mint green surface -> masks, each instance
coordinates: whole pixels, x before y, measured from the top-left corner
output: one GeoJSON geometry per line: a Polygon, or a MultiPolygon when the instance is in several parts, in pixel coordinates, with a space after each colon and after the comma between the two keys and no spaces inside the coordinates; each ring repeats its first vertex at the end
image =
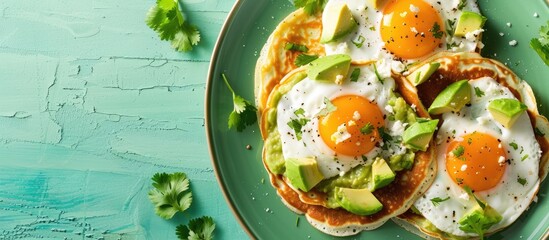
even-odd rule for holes
{"type": "MultiPolygon", "coordinates": [[[[257,126],[249,127],[242,134],[227,129],[227,117],[232,109],[230,92],[223,84],[220,74],[226,73],[235,91],[247,99],[253,99],[253,76],[256,59],[263,44],[279,22],[294,9],[288,0],[242,0],[237,3],[222,32],[218,47],[213,55],[206,95],[206,123],[213,161],[221,184],[230,204],[234,208],[236,216],[240,219],[251,236],[262,239],[340,239],[325,235],[310,226],[304,217],[293,213],[282,204],[272,187],[261,162],[262,141],[257,126]],[[251,150],[245,149],[248,144],[252,146],[251,150]]],[[[541,113],[548,117],[549,94],[544,93],[549,87],[549,69],[528,46],[530,38],[538,35],[538,28],[549,20],[549,8],[546,2],[539,0],[525,1],[499,0],[479,0],[480,9],[488,19],[483,39],[486,46],[483,50],[483,55],[497,59],[507,64],[522,78],[529,82],[536,92],[541,113]],[[508,45],[510,40],[518,40],[518,45],[514,47],[508,45]],[[507,27],[506,22],[512,23],[511,27],[507,27]],[[539,17],[532,16],[537,12],[539,17]],[[505,36],[499,36],[500,31],[505,36]]],[[[549,202],[547,198],[549,186],[546,180],[539,191],[537,201],[509,228],[490,237],[489,239],[540,239],[549,226],[549,202]]],[[[418,237],[407,232],[390,221],[377,230],[365,232],[347,239],[363,238],[368,239],[414,239],[418,237]]]]}
{"type": "Polygon", "coordinates": [[[202,42],[190,53],[178,53],[145,25],[145,15],[156,0],[119,1],[107,0],[48,0],[38,1],[16,0],[1,0],[0,5],[0,239],[175,239],[175,225],[206,214],[212,216],[217,224],[215,232],[217,239],[246,239],[247,236],[236,220],[224,198],[216,180],[209,154],[204,125],[204,93],[209,62],[218,34],[235,0],[182,0],[190,19],[202,32],[202,42]],[[153,173],[183,171],[190,177],[194,200],[189,210],[168,221],[156,216],[152,205],[147,197],[153,173]]]}

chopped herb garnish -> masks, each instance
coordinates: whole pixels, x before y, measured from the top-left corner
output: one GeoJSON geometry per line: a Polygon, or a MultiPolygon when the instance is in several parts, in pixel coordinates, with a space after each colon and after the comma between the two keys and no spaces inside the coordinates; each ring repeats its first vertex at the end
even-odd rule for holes
{"type": "Polygon", "coordinates": [[[337,110],[337,107],[327,98],[325,96],[323,101],[326,106],[322,109],[321,110],[316,116],[317,117],[321,116],[325,116],[334,111],[337,110]]]}
{"type": "Polygon", "coordinates": [[[453,48],[454,47],[459,47],[459,43],[458,45],[456,42],[452,42],[448,44],[447,45],[447,50],[449,50],[453,48]]]}
{"type": "Polygon", "coordinates": [[[459,184],[463,184],[464,179],[462,178],[456,178],[456,182],[459,184]]]}
{"type": "Polygon", "coordinates": [[[299,226],[299,222],[300,220],[299,215],[297,218],[296,216],[296,221],[295,224],[297,228],[299,226]]]}
{"type": "Polygon", "coordinates": [[[470,146],[472,143],[472,138],[468,138],[467,142],[470,146]]]}
{"type": "Polygon", "coordinates": [[[189,187],[190,182],[185,173],[181,172],[174,173],[156,173],[152,178],[152,185],[154,188],[149,191],[148,196],[151,201],[155,206],[155,210],[156,214],[165,219],[170,219],[178,212],[182,212],[189,208],[192,202],[192,193],[189,187]]]}
{"type": "Polygon", "coordinates": [[[460,0],[460,1],[457,7],[459,9],[457,10],[462,10],[466,5],[467,7],[467,0],[460,0]]]}
{"type": "Polygon", "coordinates": [[[304,110],[303,108],[300,108],[296,110],[295,109],[294,114],[297,116],[304,116],[305,111],[304,110]]]}
{"type": "Polygon", "coordinates": [[[222,77],[226,85],[231,92],[233,99],[233,110],[230,114],[228,120],[228,126],[230,130],[235,126],[238,132],[243,131],[246,127],[256,123],[257,119],[257,108],[250,102],[238,95],[236,95],[234,91],[228,82],[228,80],[224,73],[222,73],[222,77]]]}
{"type": "Polygon", "coordinates": [[[459,157],[463,155],[464,154],[464,150],[465,150],[463,146],[461,145],[458,146],[458,147],[453,150],[452,149],[452,153],[455,157],[459,157]]]}
{"type": "Polygon", "coordinates": [[[453,26],[456,20],[451,21],[453,20],[448,19],[447,21],[446,28],[446,32],[448,36],[452,37],[454,33],[454,31],[455,31],[453,26]]]}
{"type": "Polygon", "coordinates": [[[361,156],[363,161],[365,162],[369,160],[368,159],[365,155],[363,155],[361,156]]]}
{"type": "Polygon", "coordinates": [[[440,24],[439,26],[438,22],[435,22],[433,26],[429,31],[432,33],[435,38],[440,39],[441,39],[444,33],[445,32],[441,31],[440,24]]]}
{"type": "Polygon", "coordinates": [[[485,94],[480,88],[476,87],[474,87],[475,93],[475,94],[477,97],[481,97],[485,95],[485,94]]]}
{"type": "Polygon", "coordinates": [[[302,66],[307,64],[319,58],[319,56],[317,55],[311,55],[303,54],[299,54],[296,58],[294,62],[295,65],[298,66],[302,66]]]}
{"type": "Polygon", "coordinates": [[[378,80],[383,84],[384,84],[384,82],[377,69],[377,67],[375,63],[373,65],[374,69],[374,72],[378,80]]]}
{"type": "Polygon", "coordinates": [[[293,3],[296,8],[304,8],[304,11],[309,15],[313,15],[317,13],[322,11],[327,1],[328,0],[293,0],[293,3]]]}
{"type": "Polygon", "coordinates": [[[387,142],[393,140],[392,136],[386,132],[386,131],[385,127],[381,127],[377,128],[377,129],[380,135],[384,142],[387,142]]]}
{"type": "Polygon", "coordinates": [[[529,157],[529,155],[528,154],[524,155],[521,159],[521,161],[523,161],[529,157]]]}
{"type": "Polygon", "coordinates": [[[438,206],[440,203],[450,199],[450,197],[448,197],[443,199],[439,197],[435,197],[437,198],[432,198],[431,201],[432,202],[434,206],[438,206]]]}
{"type": "Polygon", "coordinates": [[[546,134],[542,132],[539,128],[535,127],[534,130],[535,135],[539,136],[543,136],[546,134]]]}
{"type": "Polygon", "coordinates": [[[301,140],[302,138],[302,132],[301,130],[303,126],[309,122],[309,120],[305,118],[302,118],[298,119],[292,119],[290,120],[292,121],[288,122],[288,126],[294,130],[297,140],[301,140]]]}
{"type": "Polygon", "coordinates": [[[372,133],[372,132],[374,128],[374,126],[370,123],[368,122],[367,124],[363,126],[360,130],[361,133],[366,135],[372,133]]]}
{"type": "Polygon", "coordinates": [[[519,177],[517,177],[517,182],[522,185],[523,185],[523,186],[527,184],[527,179],[519,177]]]}
{"type": "Polygon", "coordinates": [[[486,206],[486,204],[482,201],[473,193],[472,189],[468,186],[464,186],[463,189],[467,192],[469,196],[474,198],[481,208],[484,209],[486,206]]]}
{"type": "Polygon", "coordinates": [[[303,52],[307,52],[309,49],[304,45],[299,44],[295,43],[287,42],[285,45],[285,50],[296,51],[303,52]]]}
{"type": "Polygon", "coordinates": [[[360,35],[357,40],[358,41],[352,41],[352,42],[357,48],[361,48],[363,45],[365,41],[365,38],[361,35],[360,35]]]}
{"type": "Polygon", "coordinates": [[[513,147],[514,150],[517,150],[518,148],[518,147],[517,143],[513,142],[512,142],[508,144],[512,147],[513,147]]]}
{"type": "Polygon", "coordinates": [[[350,76],[350,81],[353,82],[357,82],[360,74],[360,68],[354,68],[350,76]]]}

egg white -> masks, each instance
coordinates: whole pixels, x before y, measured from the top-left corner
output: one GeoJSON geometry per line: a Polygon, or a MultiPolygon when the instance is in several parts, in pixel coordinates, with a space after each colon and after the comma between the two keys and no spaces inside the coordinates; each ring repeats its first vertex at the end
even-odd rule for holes
{"type": "MultiPolygon", "coordinates": [[[[323,174],[325,178],[341,175],[360,164],[370,164],[374,157],[380,154],[386,157],[396,154],[405,154],[406,148],[402,145],[391,144],[388,150],[383,150],[378,146],[365,155],[368,160],[364,161],[361,156],[349,156],[338,154],[328,147],[319,134],[319,122],[316,116],[325,106],[323,98],[333,99],[339,96],[348,95],[354,95],[361,96],[376,103],[381,111],[385,115],[391,114],[392,110],[388,105],[388,101],[395,87],[395,82],[391,77],[391,69],[388,61],[380,60],[376,64],[379,75],[384,79],[382,84],[377,78],[372,66],[361,66],[360,75],[357,82],[352,82],[347,79],[340,85],[330,82],[321,82],[306,78],[299,82],[287,93],[281,97],[277,107],[277,124],[282,144],[282,151],[285,159],[292,158],[315,157],[318,163],[319,169],[323,174]],[[301,128],[302,139],[298,140],[294,130],[288,126],[287,122],[297,118],[294,112],[299,109],[303,109],[305,117],[311,120],[301,128]]],[[[385,118],[385,126],[391,136],[401,136],[404,130],[404,124],[400,121],[391,121],[385,118]]],[[[357,66],[352,66],[351,71],[357,66]]]]}
{"type": "MultiPolygon", "coordinates": [[[[384,48],[385,43],[381,39],[380,28],[383,15],[383,10],[377,10],[370,5],[371,1],[357,0],[329,0],[326,6],[339,2],[343,2],[347,4],[359,26],[355,31],[343,38],[335,42],[324,44],[326,55],[339,54],[341,53],[350,55],[354,61],[358,62],[363,61],[369,61],[375,59],[397,59],[395,56],[384,48]],[[360,35],[365,39],[361,47],[357,47],[356,43],[360,42],[360,35]]],[[[433,6],[440,16],[445,26],[448,24],[448,20],[454,21],[453,27],[455,27],[462,11],[470,11],[479,13],[479,9],[475,0],[467,0],[466,6],[461,10],[456,9],[461,0],[423,0],[433,6]]],[[[471,34],[466,37],[449,36],[445,34],[446,38],[442,42],[441,46],[435,49],[432,54],[442,51],[463,52],[473,52],[477,47],[482,48],[483,46],[478,36],[481,31],[479,31],[475,34],[471,34]],[[448,43],[455,47],[447,48],[448,43]]],[[[410,60],[398,59],[406,64],[412,63],[424,58],[408,59],[410,60]]],[[[404,68],[400,66],[393,69],[398,72],[402,71],[404,68]]],[[[414,34],[411,29],[410,34],[414,34]]],[[[324,8],[329,10],[329,7],[324,8]]]]}
{"type": "Polygon", "coordinates": [[[465,134],[469,134],[475,131],[486,133],[500,140],[503,148],[507,150],[507,156],[510,161],[500,182],[496,187],[488,190],[474,193],[479,197],[484,200],[502,216],[503,220],[491,227],[490,232],[504,227],[514,222],[527,208],[537,191],[539,184],[538,174],[541,151],[529,119],[528,114],[524,113],[509,130],[493,119],[487,108],[490,101],[500,98],[515,98],[509,89],[501,85],[489,77],[469,81],[473,89],[471,107],[464,107],[459,113],[443,113],[443,122],[438,132],[437,139],[437,156],[438,170],[436,178],[428,190],[414,205],[421,213],[427,219],[439,229],[445,232],[460,236],[476,236],[475,234],[467,233],[459,229],[459,219],[473,207],[466,192],[451,179],[446,170],[445,156],[448,143],[444,141],[450,137],[459,138],[465,134]],[[443,199],[451,197],[435,206],[430,200],[437,197],[443,199]],[[474,89],[476,87],[485,93],[483,97],[476,97],[474,89]],[[516,180],[520,177],[526,179],[526,185],[522,185],[516,180]],[[516,150],[508,144],[517,143],[520,147],[516,150]],[[527,155],[526,159],[520,160],[527,155]]]}

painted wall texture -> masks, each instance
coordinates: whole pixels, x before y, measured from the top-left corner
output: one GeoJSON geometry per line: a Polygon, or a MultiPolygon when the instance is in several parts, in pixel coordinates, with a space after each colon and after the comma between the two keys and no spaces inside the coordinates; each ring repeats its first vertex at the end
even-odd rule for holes
{"type": "Polygon", "coordinates": [[[204,89],[209,61],[217,36],[234,0],[183,0],[187,16],[202,32],[202,42],[190,53],[178,53],[146,26],[144,20],[148,9],[154,4],[154,0],[121,1],[113,0],[48,0],[40,1],[18,0],[1,0],[0,5],[0,239],[175,239],[175,225],[206,214],[212,216],[217,224],[216,235],[219,239],[242,239],[247,237],[227,206],[216,181],[208,153],[204,127],[204,89]],[[190,177],[194,198],[193,204],[189,210],[169,221],[157,217],[147,195],[153,173],[183,171],[190,177]]]}

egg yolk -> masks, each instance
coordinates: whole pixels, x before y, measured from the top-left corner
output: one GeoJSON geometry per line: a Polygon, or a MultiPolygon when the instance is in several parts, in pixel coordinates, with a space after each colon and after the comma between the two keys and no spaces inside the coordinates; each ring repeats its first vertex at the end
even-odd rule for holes
{"type": "Polygon", "coordinates": [[[376,104],[362,97],[353,95],[344,95],[331,100],[332,103],[337,109],[319,118],[319,133],[325,143],[333,150],[337,153],[350,156],[358,156],[363,155],[369,152],[373,149],[380,139],[377,128],[384,126],[384,121],[382,112],[376,104]]]}
{"type": "Polygon", "coordinates": [[[490,189],[496,186],[500,181],[506,169],[506,155],[505,150],[499,140],[486,133],[475,132],[470,134],[464,135],[460,141],[455,140],[450,142],[446,151],[446,169],[448,174],[458,185],[467,186],[476,191],[481,191],[490,189]]]}
{"type": "Polygon", "coordinates": [[[444,34],[444,26],[438,12],[429,4],[421,0],[390,0],[384,9],[380,29],[381,37],[385,44],[385,48],[396,56],[405,59],[415,59],[426,55],[432,52],[441,44],[441,40],[444,34]]]}

